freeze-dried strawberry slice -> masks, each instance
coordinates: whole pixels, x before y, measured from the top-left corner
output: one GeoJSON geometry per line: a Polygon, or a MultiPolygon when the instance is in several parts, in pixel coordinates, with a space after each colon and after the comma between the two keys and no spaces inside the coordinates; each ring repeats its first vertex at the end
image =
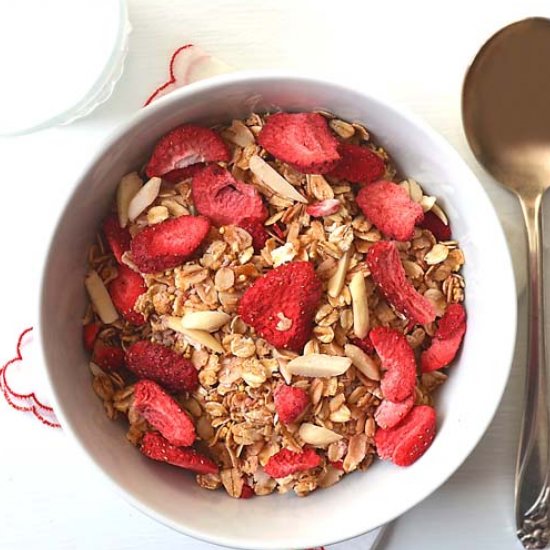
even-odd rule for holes
{"type": "Polygon", "coordinates": [[[274,393],[274,399],[275,409],[281,422],[285,424],[291,424],[301,415],[308,405],[310,401],[308,393],[302,389],[284,384],[280,384],[276,389],[274,393]]]}
{"type": "Polygon", "coordinates": [[[370,332],[370,338],[377,353],[380,358],[382,367],[385,371],[381,383],[381,388],[385,398],[395,402],[403,401],[413,394],[416,382],[416,364],[413,350],[403,335],[398,330],[382,327],[375,327],[370,332]]]}
{"type": "Polygon", "coordinates": [[[139,377],[152,380],[171,391],[193,391],[198,385],[198,376],[194,365],[187,359],[165,346],[145,340],[134,342],[126,351],[126,361],[128,369],[139,377]]]}
{"type": "Polygon", "coordinates": [[[451,239],[451,229],[450,225],[446,225],[438,216],[431,211],[429,211],[424,214],[424,217],[418,225],[422,228],[430,231],[438,241],[447,241],[451,239]]]}
{"type": "Polygon", "coordinates": [[[431,444],[435,436],[436,428],[436,414],[434,408],[424,405],[414,407],[401,423],[397,427],[386,429],[378,429],[375,434],[375,442],[378,455],[383,459],[391,459],[397,466],[409,466],[422,456],[431,444]]]}
{"type": "Polygon", "coordinates": [[[219,468],[211,459],[191,448],[180,448],[171,444],[161,435],[157,433],[149,432],[144,435],[140,449],[145,456],[151,459],[158,461],[163,462],[202,474],[213,474],[218,472],[219,468]]]}
{"type": "Polygon", "coordinates": [[[181,169],[197,163],[225,161],[230,161],[230,153],[224,142],[213,130],[190,124],[184,124],[165,134],[156,144],[145,170],[148,177],[161,176],[177,169],[181,169]]]}
{"type": "Polygon", "coordinates": [[[92,351],[99,332],[101,327],[98,323],[90,323],[83,326],[83,340],[84,348],[88,351],[92,351]]]}
{"type": "Polygon", "coordinates": [[[357,203],[368,221],[376,225],[381,232],[388,237],[401,241],[409,240],[413,236],[415,225],[422,220],[424,215],[422,207],[411,199],[405,189],[392,182],[386,181],[379,181],[362,187],[357,196],[357,203]]]}
{"type": "Polygon", "coordinates": [[[135,384],[133,399],[133,406],[154,428],[158,430],[169,443],[176,446],[191,446],[195,440],[195,428],[192,421],[186,412],[182,410],[178,403],[157,384],[150,380],[141,380],[135,384]]]}
{"type": "Polygon", "coordinates": [[[414,398],[412,395],[400,402],[395,402],[385,399],[380,404],[377,408],[374,415],[377,425],[384,429],[392,428],[398,425],[403,420],[413,407],[414,403],[414,398]]]}
{"type": "Polygon", "coordinates": [[[339,211],[341,204],[338,199],[326,199],[321,201],[311,204],[306,207],[306,213],[313,217],[321,217],[328,216],[334,214],[339,211]]]}
{"type": "Polygon", "coordinates": [[[264,246],[269,236],[262,222],[254,219],[246,218],[240,221],[240,227],[246,230],[252,237],[253,241],[253,245],[255,252],[259,252],[264,246]]]}
{"type": "Polygon", "coordinates": [[[433,322],[436,316],[434,308],[429,300],[417,292],[415,288],[406,277],[405,271],[401,262],[397,248],[393,241],[380,241],[372,246],[367,253],[366,260],[374,281],[389,302],[399,311],[415,322],[421,324],[427,324],[433,322]]]}
{"type": "Polygon", "coordinates": [[[422,372],[430,372],[444,367],[450,364],[455,357],[459,349],[466,331],[466,317],[464,307],[460,304],[452,304],[447,307],[444,315],[439,322],[438,326],[431,343],[430,347],[423,352],[421,356],[421,368],[422,372]]]}
{"type": "Polygon", "coordinates": [[[125,228],[120,227],[117,215],[111,215],[104,221],[103,228],[103,232],[116,260],[120,265],[122,262],[122,254],[130,249],[131,237],[129,231],[125,228]]]}
{"type": "Polygon", "coordinates": [[[367,336],[361,339],[357,338],[352,338],[351,343],[355,345],[361,349],[366,353],[370,355],[374,353],[374,347],[370,339],[370,337],[368,333],[367,336]]]}
{"type": "Polygon", "coordinates": [[[295,473],[317,467],[321,461],[321,457],[311,448],[304,449],[301,453],[294,452],[288,449],[284,448],[269,458],[264,468],[265,473],[274,478],[282,478],[295,473]]]}
{"type": "Polygon", "coordinates": [[[275,268],[259,278],[246,290],[239,303],[238,310],[243,320],[254,328],[256,332],[274,346],[300,352],[310,336],[312,328],[312,322],[320,300],[322,291],[322,285],[315,273],[313,265],[308,262],[292,262],[275,268]]]}
{"type": "Polygon", "coordinates": [[[192,193],[194,204],[198,212],[206,216],[217,226],[228,225],[240,225],[245,219],[250,222],[263,222],[267,216],[267,211],[257,190],[254,186],[236,180],[228,170],[217,165],[209,165],[195,175],[192,182],[192,193]]]}
{"type": "Polygon", "coordinates": [[[197,163],[183,168],[179,168],[171,171],[163,175],[162,179],[170,183],[176,184],[183,180],[194,177],[205,165],[204,163],[197,163]]]}
{"type": "Polygon", "coordinates": [[[371,183],[381,178],[385,171],[385,167],[383,159],[369,148],[347,143],[340,143],[338,149],[341,159],[329,173],[328,175],[337,178],[346,180],[355,183],[371,183]]]}
{"type": "Polygon", "coordinates": [[[108,288],[109,293],[116,308],[119,312],[126,320],[135,325],[142,325],[145,321],[143,314],[134,311],[134,306],[138,297],[147,290],[142,276],[123,264],[118,266],[118,276],[110,282],[108,288]]]}
{"type": "Polygon", "coordinates": [[[322,174],[330,171],[340,159],[338,151],[338,141],[330,132],[326,119],[318,113],[277,113],[268,117],[266,122],[258,136],[258,143],[272,155],[276,158],[288,164],[300,172],[322,174]]]}
{"type": "Polygon", "coordinates": [[[123,367],[125,363],[125,357],[123,349],[119,346],[115,346],[106,344],[99,339],[94,345],[92,357],[91,361],[104,370],[116,370],[123,367]]]}
{"type": "Polygon", "coordinates": [[[140,271],[144,273],[152,273],[175,267],[188,259],[199,247],[207,235],[210,228],[210,221],[203,216],[180,216],[145,228],[132,239],[131,245],[132,259],[140,271]]]}

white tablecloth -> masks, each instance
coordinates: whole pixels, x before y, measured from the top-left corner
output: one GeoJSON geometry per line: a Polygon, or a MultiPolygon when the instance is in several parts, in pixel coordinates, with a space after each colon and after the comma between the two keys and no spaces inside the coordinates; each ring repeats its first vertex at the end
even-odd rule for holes
{"type": "MultiPolygon", "coordinates": [[[[513,251],[520,289],[525,278],[523,233],[518,204],[478,168],[465,142],[460,119],[460,90],[464,71],[483,40],[506,23],[530,15],[549,15],[550,7],[545,1],[455,2],[373,2],[294,0],[262,1],[225,1],[129,0],[130,16],[134,28],[125,72],[112,98],[89,117],[72,125],[25,137],[0,140],[1,177],[0,238],[1,266],[0,363],[12,356],[18,333],[36,320],[38,264],[54,221],[83,164],[110,130],[141,106],[151,91],[166,79],[168,56],[180,45],[192,41],[237,68],[289,68],[335,75],[397,100],[421,115],[451,142],[475,170],[497,208],[513,251]]],[[[135,549],[208,548],[150,520],[110,492],[75,452],[60,430],[48,429],[31,416],[11,410],[0,397],[0,549],[135,549]]],[[[513,474],[521,404],[523,369],[521,360],[515,364],[502,404],[486,436],[465,464],[440,490],[394,523],[383,546],[387,549],[453,549],[476,548],[503,550],[517,548],[513,520],[513,474]]],[[[520,293],[520,342],[524,331],[525,304],[520,293]]],[[[348,543],[338,548],[361,548],[358,543],[348,543]]],[[[521,359],[524,347],[520,344],[517,356],[521,359]]]]}

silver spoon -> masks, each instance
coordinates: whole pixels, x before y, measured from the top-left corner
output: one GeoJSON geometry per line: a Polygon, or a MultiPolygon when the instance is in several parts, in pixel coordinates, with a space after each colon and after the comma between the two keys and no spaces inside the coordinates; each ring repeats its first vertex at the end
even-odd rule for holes
{"type": "Polygon", "coordinates": [[[462,102],[463,120],[467,139],[478,161],[504,186],[515,193],[520,201],[527,229],[529,257],[528,350],[524,411],[516,468],[515,493],[515,508],[517,535],[525,548],[547,548],[550,543],[549,490],[549,418],[543,309],[544,303],[543,290],[541,205],[543,193],[550,185],[550,19],[531,18],[507,26],[492,37],[481,49],[467,73],[464,84],[462,102]]]}

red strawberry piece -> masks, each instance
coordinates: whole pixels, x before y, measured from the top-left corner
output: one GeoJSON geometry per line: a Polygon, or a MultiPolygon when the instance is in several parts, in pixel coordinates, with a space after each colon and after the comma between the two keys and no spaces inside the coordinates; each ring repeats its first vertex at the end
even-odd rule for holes
{"type": "Polygon", "coordinates": [[[272,228],[273,232],[279,239],[284,240],[285,240],[285,231],[279,222],[278,222],[274,224],[273,224],[272,228]]]}
{"type": "Polygon", "coordinates": [[[106,344],[98,339],[94,345],[92,357],[92,362],[96,364],[101,368],[105,370],[116,370],[123,367],[125,363],[125,357],[123,349],[119,346],[114,346],[106,344]]]}
{"type": "Polygon", "coordinates": [[[393,241],[380,241],[371,246],[367,253],[366,260],[374,281],[389,302],[399,311],[417,323],[426,324],[433,322],[436,316],[434,308],[429,300],[417,292],[413,285],[406,277],[405,271],[401,262],[397,248],[393,241]]]}
{"type": "Polygon", "coordinates": [[[326,199],[321,201],[311,204],[306,207],[306,213],[313,217],[321,217],[328,216],[334,214],[339,211],[341,203],[338,199],[326,199]]]}
{"type": "Polygon", "coordinates": [[[431,211],[429,211],[424,214],[423,220],[418,224],[422,229],[426,229],[430,231],[438,241],[447,241],[451,239],[451,230],[450,225],[446,225],[438,216],[431,211]]]}
{"type": "Polygon", "coordinates": [[[351,343],[355,345],[361,349],[366,353],[370,355],[374,354],[374,347],[370,339],[370,337],[368,333],[367,336],[361,339],[357,338],[352,338],[351,343]]]}
{"type": "Polygon", "coordinates": [[[376,410],[374,416],[377,425],[384,429],[392,428],[396,426],[405,418],[412,408],[414,404],[414,398],[412,395],[402,401],[397,403],[386,399],[383,400],[376,410]]]}
{"type": "Polygon", "coordinates": [[[253,241],[253,245],[255,252],[259,252],[264,246],[269,236],[262,222],[250,218],[246,218],[240,221],[240,227],[246,230],[252,237],[253,241]]]}
{"type": "Polygon", "coordinates": [[[205,168],[195,175],[192,182],[192,196],[197,211],[207,217],[217,226],[228,225],[240,225],[243,220],[248,219],[249,223],[256,222],[263,222],[267,217],[267,211],[257,190],[254,186],[236,180],[228,170],[217,165],[210,165],[205,168]]]}
{"type": "Polygon", "coordinates": [[[130,249],[131,237],[129,231],[125,228],[120,227],[117,216],[115,215],[110,215],[104,222],[103,227],[103,231],[106,239],[118,263],[122,264],[122,254],[130,249]]]}
{"type": "Polygon", "coordinates": [[[460,304],[452,304],[447,307],[444,315],[439,322],[438,327],[435,333],[429,348],[422,353],[421,358],[421,368],[422,372],[430,372],[444,367],[450,364],[455,357],[459,349],[466,331],[466,317],[464,307],[460,304]]]}
{"type": "Polygon", "coordinates": [[[142,276],[123,264],[118,266],[118,276],[110,282],[108,288],[109,293],[116,308],[119,312],[126,320],[135,325],[142,325],[145,321],[143,314],[134,311],[134,306],[138,297],[147,290],[142,276]]]}
{"type": "Polygon", "coordinates": [[[242,488],[240,497],[239,498],[243,499],[247,499],[251,498],[256,495],[252,487],[246,483],[244,483],[242,488]]]}
{"type": "Polygon", "coordinates": [[[211,129],[189,124],[184,124],[165,134],[156,144],[145,170],[148,177],[161,176],[177,169],[182,169],[197,163],[225,161],[230,161],[230,152],[221,138],[211,129]]]}
{"type": "Polygon", "coordinates": [[[397,466],[409,466],[422,456],[431,444],[435,436],[436,428],[436,414],[434,408],[424,405],[414,407],[401,423],[395,427],[387,429],[378,429],[375,434],[375,442],[378,454],[383,459],[391,459],[397,466]]]}
{"type": "Polygon", "coordinates": [[[285,424],[290,424],[296,421],[306,408],[310,401],[308,393],[302,389],[284,384],[280,384],[276,389],[274,393],[274,399],[275,409],[281,422],[285,424]]]}
{"type": "Polygon", "coordinates": [[[272,155],[276,158],[288,164],[300,172],[321,174],[329,172],[340,159],[337,140],[330,131],[326,119],[318,113],[277,113],[268,117],[266,123],[258,136],[258,143],[272,155]]]}
{"type": "Polygon", "coordinates": [[[329,173],[328,175],[337,178],[346,180],[355,183],[362,183],[367,184],[375,181],[382,177],[385,171],[385,167],[383,159],[378,155],[368,148],[348,143],[340,143],[338,149],[341,159],[329,173]]]}
{"type": "Polygon", "coordinates": [[[282,478],[295,473],[317,467],[321,461],[321,457],[311,448],[304,449],[301,453],[294,452],[288,449],[284,448],[269,458],[264,468],[265,473],[274,478],[282,478]]]}
{"type": "Polygon", "coordinates": [[[175,184],[187,179],[194,177],[199,171],[203,169],[205,165],[202,163],[197,163],[183,168],[179,168],[171,171],[165,174],[161,178],[169,183],[173,183],[175,184]]]}
{"type": "Polygon", "coordinates": [[[84,346],[87,351],[93,351],[94,345],[101,328],[99,324],[95,323],[90,323],[83,326],[83,342],[84,346]]]}
{"type": "Polygon", "coordinates": [[[209,232],[210,226],[209,220],[202,216],[180,216],[145,228],[132,239],[131,245],[132,259],[140,271],[146,273],[152,273],[175,267],[190,258],[199,247],[209,232]]]}
{"type": "Polygon", "coordinates": [[[330,462],[330,463],[332,467],[341,471],[344,471],[343,462],[344,461],[340,460],[338,461],[330,462]]]}
{"type": "Polygon", "coordinates": [[[141,380],[135,384],[133,406],[154,428],[158,430],[169,443],[176,446],[191,446],[194,442],[196,437],[194,425],[188,414],[182,410],[178,403],[157,384],[150,380],[141,380]]]}
{"type": "Polygon", "coordinates": [[[370,337],[376,351],[381,360],[381,365],[385,372],[382,378],[381,387],[384,396],[391,401],[398,402],[406,399],[413,394],[416,383],[416,364],[413,350],[403,335],[398,330],[382,327],[375,327],[370,332],[370,337]]]}
{"type": "Polygon", "coordinates": [[[126,361],[128,369],[141,378],[153,380],[170,391],[193,391],[198,385],[198,376],[194,365],[187,359],[165,346],[145,340],[134,342],[126,351],[126,361]]]}
{"type": "Polygon", "coordinates": [[[256,332],[275,347],[289,349],[295,351],[301,351],[310,336],[312,328],[312,322],[320,300],[322,291],[322,285],[315,273],[313,265],[308,262],[292,262],[275,268],[259,278],[245,291],[239,303],[238,310],[243,320],[254,328],[256,332]]]}
{"type": "Polygon", "coordinates": [[[147,457],[157,461],[163,462],[202,474],[213,474],[218,472],[219,468],[211,459],[191,448],[180,448],[171,444],[161,435],[157,433],[149,432],[144,435],[140,450],[147,457]]]}
{"type": "Polygon", "coordinates": [[[379,181],[362,187],[357,196],[357,203],[367,219],[379,228],[382,233],[388,237],[401,241],[409,240],[413,236],[415,225],[421,221],[424,215],[422,207],[411,199],[406,191],[395,183],[387,181],[379,181]]]}

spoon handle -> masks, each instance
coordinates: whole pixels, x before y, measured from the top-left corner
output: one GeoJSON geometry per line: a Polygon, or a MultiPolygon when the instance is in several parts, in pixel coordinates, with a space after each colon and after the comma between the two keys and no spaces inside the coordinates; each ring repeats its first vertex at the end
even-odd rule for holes
{"type": "Polygon", "coordinates": [[[525,389],[524,412],[516,467],[515,490],[515,504],[517,535],[525,548],[540,549],[549,547],[550,542],[550,524],[549,449],[550,425],[549,420],[544,327],[544,311],[541,216],[542,193],[529,197],[519,196],[527,228],[529,256],[528,273],[529,285],[528,330],[528,356],[525,389]]]}

